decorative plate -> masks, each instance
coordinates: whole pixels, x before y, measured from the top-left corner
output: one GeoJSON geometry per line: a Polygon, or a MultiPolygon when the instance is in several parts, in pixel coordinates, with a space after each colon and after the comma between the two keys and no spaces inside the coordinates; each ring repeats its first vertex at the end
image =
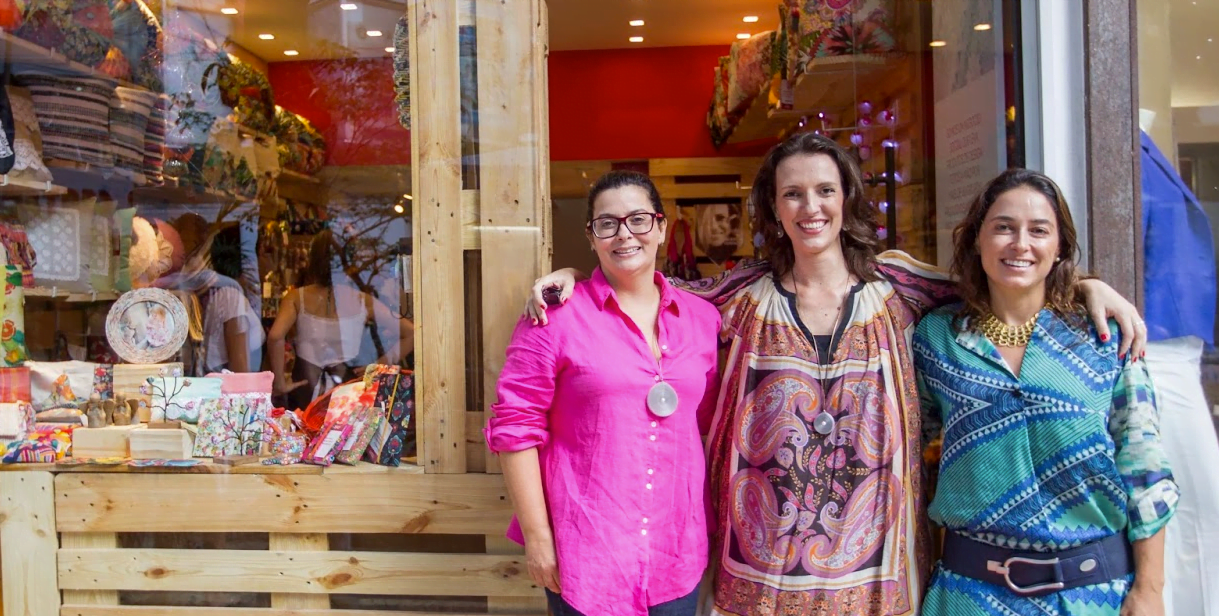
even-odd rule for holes
{"type": "Polygon", "coordinates": [[[162,362],[176,354],[184,343],[188,332],[188,322],[185,306],[170,292],[156,288],[142,288],[125,293],[114,303],[107,316],[106,325],[107,338],[111,346],[124,361],[142,364],[162,362]]]}

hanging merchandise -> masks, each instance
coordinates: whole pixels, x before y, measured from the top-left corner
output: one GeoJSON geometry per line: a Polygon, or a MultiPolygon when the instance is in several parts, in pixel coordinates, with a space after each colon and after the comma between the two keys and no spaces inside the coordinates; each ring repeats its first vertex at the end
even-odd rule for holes
{"type": "Polygon", "coordinates": [[[7,367],[20,366],[28,357],[25,335],[24,306],[24,289],[21,269],[12,265],[5,265],[3,269],[4,281],[3,309],[0,313],[0,322],[3,326],[0,330],[0,366],[7,367]]]}
{"type": "Polygon", "coordinates": [[[697,266],[697,262],[693,250],[693,242],[690,227],[684,218],[679,216],[672,226],[667,243],[667,255],[664,267],[664,273],[670,277],[685,280],[697,280],[702,278],[697,266]]]}
{"type": "Polygon", "coordinates": [[[395,96],[394,100],[398,110],[398,117],[400,125],[407,130],[411,130],[410,73],[409,38],[409,18],[404,14],[396,23],[393,39],[394,50],[393,59],[393,76],[395,96]]]}

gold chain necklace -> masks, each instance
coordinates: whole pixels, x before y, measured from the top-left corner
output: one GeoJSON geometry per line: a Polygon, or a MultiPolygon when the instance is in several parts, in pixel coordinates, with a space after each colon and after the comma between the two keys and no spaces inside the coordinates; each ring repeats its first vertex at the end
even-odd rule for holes
{"type": "Polygon", "coordinates": [[[979,326],[980,331],[997,347],[1022,347],[1027,346],[1033,333],[1038,315],[1034,314],[1031,318],[1022,325],[1014,326],[1003,323],[992,312],[979,326]]]}

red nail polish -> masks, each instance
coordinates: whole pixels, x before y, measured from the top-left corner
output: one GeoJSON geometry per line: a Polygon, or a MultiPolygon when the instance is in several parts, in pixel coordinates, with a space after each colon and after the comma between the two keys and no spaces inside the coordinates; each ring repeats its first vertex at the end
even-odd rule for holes
{"type": "Polygon", "coordinates": [[[1102,334],[1101,337],[1102,342],[1108,342],[1110,337],[1108,334],[1102,334]]]}

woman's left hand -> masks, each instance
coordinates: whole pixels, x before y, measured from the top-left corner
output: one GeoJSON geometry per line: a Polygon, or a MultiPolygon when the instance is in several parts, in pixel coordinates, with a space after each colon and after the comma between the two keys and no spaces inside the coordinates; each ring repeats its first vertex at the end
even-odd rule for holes
{"type": "Polygon", "coordinates": [[[1108,318],[1115,318],[1121,330],[1121,345],[1118,356],[1124,359],[1129,351],[1135,360],[1144,356],[1147,340],[1147,328],[1136,307],[1104,282],[1094,279],[1079,282],[1084,297],[1087,309],[1102,341],[1109,342],[1111,335],[1107,322],[1108,318]]]}
{"type": "Polygon", "coordinates": [[[1141,585],[1136,582],[1132,586],[1123,603],[1120,612],[1120,616],[1164,616],[1163,591],[1141,585]]]}

